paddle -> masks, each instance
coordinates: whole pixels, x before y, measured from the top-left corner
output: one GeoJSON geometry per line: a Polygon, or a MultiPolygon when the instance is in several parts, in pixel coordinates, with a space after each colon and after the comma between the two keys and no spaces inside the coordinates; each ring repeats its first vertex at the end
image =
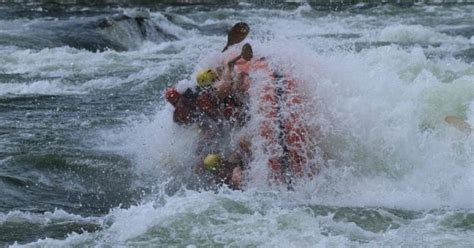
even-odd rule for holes
{"type": "Polygon", "coordinates": [[[235,63],[235,62],[242,58],[247,61],[250,61],[253,57],[253,51],[251,45],[248,43],[247,43],[242,47],[241,54],[227,63],[231,68],[235,63]]]}
{"type": "Polygon", "coordinates": [[[239,43],[245,39],[248,34],[250,29],[248,25],[249,24],[247,24],[243,22],[239,22],[232,27],[228,34],[227,43],[225,47],[222,51],[222,52],[226,51],[228,47],[233,45],[239,43]]]}
{"type": "Polygon", "coordinates": [[[457,129],[465,133],[469,134],[472,130],[471,126],[466,122],[460,118],[459,117],[451,116],[446,116],[445,118],[445,122],[446,122],[457,129]]]}

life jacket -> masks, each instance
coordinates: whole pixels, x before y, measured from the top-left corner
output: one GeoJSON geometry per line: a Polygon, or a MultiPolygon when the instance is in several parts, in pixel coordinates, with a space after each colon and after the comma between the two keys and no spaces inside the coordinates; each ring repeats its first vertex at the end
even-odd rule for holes
{"type": "Polygon", "coordinates": [[[196,100],[198,95],[191,89],[187,89],[179,98],[176,102],[175,109],[173,113],[173,120],[177,123],[183,125],[191,124],[191,123],[195,122],[197,116],[196,109],[196,100]]]}
{"type": "Polygon", "coordinates": [[[233,122],[235,121],[238,122],[242,121],[245,117],[245,111],[243,111],[245,107],[243,103],[235,96],[231,96],[227,97],[222,100],[219,99],[212,88],[208,89],[205,89],[200,92],[197,101],[198,110],[206,114],[210,118],[215,121],[218,121],[220,118],[229,120],[233,122]]]}
{"type": "Polygon", "coordinates": [[[231,97],[228,97],[223,100],[222,107],[223,114],[226,118],[227,119],[231,119],[232,117],[236,117],[236,116],[241,109],[240,109],[243,105],[243,103],[242,103],[234,97],[230,96],[231,97]]]}
{"type": "Polygon", "coordinates": [[[202,117],[207,117],[216,122],[221,118],[233,121],[242,122],[245,118],[245,114],[243,110],[244,104],[234,96],[229,96],[222,100],[219,99],[212,87],[204,88],[198,88],[196,92],[189,88],[182,94],[177,91],[175,87],[171,87],[166,90],[165,94],[167,101],[175,107],[173,115],[173,120],[179,124],[185,125],[193,123],[198,119],[202,119],[202,117]]]}
{"type": "Polygon", "coordinates": [[[212,88],[204,88],[206,89],[201,89],[198,94],[196,102],[197,108],[200,111],[205,114],[210,118],[215,121],[217,121],[218,120],[220,115],[219,110],[219,100],[214,91],[212,88]]]}

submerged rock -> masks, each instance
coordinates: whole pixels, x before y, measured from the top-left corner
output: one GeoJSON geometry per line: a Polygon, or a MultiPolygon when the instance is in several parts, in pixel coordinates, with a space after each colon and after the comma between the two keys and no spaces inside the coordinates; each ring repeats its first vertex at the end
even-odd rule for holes
{"type": "Polygon", "coordinates": [[[92,50],[98,50],[111,49],[121,51],[135,48],[142,42],[146,40],[159,43],[165,41],[175,40],[178,38],[174,35],[166,32],[159,26],[151,22],[148,15],[141,15],[133,17],[124,14],[120,14],[107,18],[101,18],[94,23],[95,27],[94,30],[100,37],[110,42],[102,43],[96,43],[101,45],[92,47],[92,50]]]}
{"type": "Polygon", "coordinates": [[[60,21],[56,20],[48,20],[35,23],[25,28],[12,29],[10,33],[4,33],[0,34],[0,45],[7,45],[27,48],[38,49],[68,46],[79,49],[84,49],[95,52],[109,49],[119,51],[124,51],[137,48],[142,42],[147,40],[158,43],[166,41],[177,40],[176,36],[167,32],[149,19],[149,15],[144,14],[132,16],[124,14],[118,14],[110,17],[77,19],[60,21]]]}

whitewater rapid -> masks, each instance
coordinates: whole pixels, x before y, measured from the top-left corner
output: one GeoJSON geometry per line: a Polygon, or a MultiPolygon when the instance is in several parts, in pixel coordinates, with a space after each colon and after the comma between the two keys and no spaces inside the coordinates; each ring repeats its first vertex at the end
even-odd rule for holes
{"type": "MultiPolygon", "coordinates": [[[[30,48],[12,45],[1,46],[0,67],[2,78],[0,97],[7,100],[35,96],[56,96],[44,111],[58,119],[28,122],[21,118],[22,112],[0,117],[4,124],[24,128],[20,136],[35,136],[37,131],[60,129],[73,145],[43,139],[37,142],[64,150],[77,148],[106,156],[123,157],[127,163],[107,157],[101,163],[69,153],[64,163],[86,164],[86,170],[101,172],[101,165],[107,168],[100,178],[106,180],[108,172],[125,171],[117,176],[127,178],[124,188],[118,190],[126,196],[133,194],[137,199],[122,206],[120,198],[115,197],[111,208],[99,214],[59,208],[36,212],[25,209],[0,211],[0,229],[16,231],[15,224],[38,226],[38,237],[26,242],[13,237],[1,240],[14,246],[47,247],[78,246],[258,246],[266,247],[363,246],[436,246],[465,247],[474,245],[474,139],[472,134],[463,133],[444,121],[445,116],[457,116],[474,126],[474,67],[471,52],[474,45],[472,6],[422,6],[406,9],[390,6],[352,8],[340,11],[319,11],[307,5],[280,9],[239,5],[214,9],[202,7],[169,7],[157,10],[146,10],[151,21],[178,39],[169,41],[131,40],[127,51],[108,50],[96,52],[67,46],[30,48]],[[255,56],[266,57],[273,64],[289,69],[300,83],[311,112],[306,121],[318,130],[317,148],[325,152],[325,167],[315,179],[298,184],[293,192],[252,179],[244,191],[232,191],[226,188],[201,190],[192,167],[197,156],[192,153],[198,141],[195,129],[177,126],[172,120],[172,106],[164,102],[162,94],[165,87],[173,85],[184,88],[193,84],[194,76],[199,69],[215,62],[226,40],[222,32],[206,33],[205,29],[222,30],[243,19],[250,24],[251,32],[246,41],[252,44],[255,56]],[[71,228],[67,235],[48,236],[48,229],[67,224],[86,225],[83,230],[71,228]],[[68,112],[75,108],[80,103],[89,116],[68,112]]],[[[58,182],[71,192],[112,192],[105,183],[96,189],[73,177],[73,183],[46,175],[24,176],[34,184],[54,185],[58,182]]],[[[2,168],[16,159],[16,136],[7,134],[8,142],[0,142],[5,154],[0,161],[2,168]]],[[[25,26],[37,21],[20,19],[1,23],[25,26]]],[[[34,118],[39,110],[33,108],[25,111],[34,118]]],[[[136,9],[117,9],[122,13],[135,13],[136,9]]],[[[238,45],[230,52],[238,52],[238,45]]]]}

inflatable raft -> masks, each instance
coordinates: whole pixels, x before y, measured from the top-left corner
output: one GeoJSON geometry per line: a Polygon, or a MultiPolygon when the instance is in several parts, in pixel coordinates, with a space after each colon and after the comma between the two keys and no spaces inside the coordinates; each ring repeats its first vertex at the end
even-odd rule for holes
{"type": "MultiPolygon", "coordinates": [[[[185,125],[194,123],[202,113],[196,114],[197,109],[209,114],[211,109],[212,120],[218,124],[213,127],[218,129],[209,133],[229,134],[234,128],[224,130],[221,120],[218,113],[222,113],[229,121],[243,130],[251,138],[253,144],[258,144],[259,156],[263,153],[266,163],[254,163],[250,161],[249,166],[268,166],[268,170],[261,170],[262,168],[250,168],[250,172],[254,169],[258,171],[269,171],[268,179],[270,183],[285,184],[291,189],[295,178],[312,177],[320,169],[310,165],[310,160],[312,159],[310,142],[313,135],[309,134],[305,116],[309,114],[305,109],[304,101],[298,81],[291,77],[289,71],[275,70],[265,58],[258,59],[237,59],[231,60],[234,66],[233,71],[234,77],[239,77],[238,82],[242,92],[248,92],[249,98],[240,103],[240,108],[245,108],[242,104],[252,109],[243,116],[232,121],[233,113],[243,113],[239,111],[233,112],[233,107],[227,114],[229,103],[224,103],[224,109],[217,110],[218,103],[213,100],[215,96],[208,95],[207,90],[203,90],[203,94],[189,89],[182,93],[177,92],[175,88],[166,91],[166,99],[175,107],[173,118],[176,123],[185,125]]],[[[203,144],[209,144],[202,149],[198,149],[197,154],[201,156],[206,154],[203,150],[213,153],[226,154],[222,151],[213,150],[211,144],[218,142],[220,148],[225,149],[225,141],[210,140],[211,136],[203,135],[203,144]]],[[[226,137],[226,135],[214,135],[216,139],[226,137]]],[[[203,73],[214,74],[203,69],[203,73]]]]}
{"type": "Polygon", "coordinates": [[[280,71],[274,70],[265,58],[261,59],[254,59],[248,62],[243,60],[237,61],[234,70],[238,73],[243,73],[247,75],[244,79],[244,83],[252,86],[257,85],[252,89],[257,89],[257,113],[252,113],[258,117],[259,136],[264,139],[264,152],[268,157],[268,165],[271,173],[270,177],[271,181],[279,183],[282,182],[290,187],[293,183],[294,179],[306,176],[310,177],[315,173],[315,169],[309,168],[308,154],[307,150],[309,149],[308,128],[305,123],[304,118],[305,112],[302,94],[297,81],[291,77],[289,72],[280,71]],[[252,75],[260,75],[257,77],[252,77],[252,75]]]}

